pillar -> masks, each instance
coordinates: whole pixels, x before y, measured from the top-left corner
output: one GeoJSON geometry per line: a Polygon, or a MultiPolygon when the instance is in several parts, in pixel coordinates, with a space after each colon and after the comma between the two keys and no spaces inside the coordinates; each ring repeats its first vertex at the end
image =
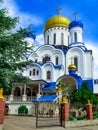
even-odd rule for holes
{"type": "Polygon", "coordinates": [[[67,100],[66,96],[63,96],[62,100],[61,109],[61,117],[60,115],[61,119],[61,125],[64,127],[66,127],[66,122],[69,121],[69,104],[67,100]]]}
{"type": "Polygon", "coordinates": [[[5,101],[3,95],[3,90],[4,89],[0,88],[0,130],[4,130],[3,129],[4,115],[5,105],[5,101]]]}
{"type": "Polygon", "coordinates": [[[68,121],[69,119],[69,103],[63,103],[65,104],[61,104],[61,121],[68,121]]]}
{"type": "Polygon", "coordinates": [[[40,84],[39,82],[38,91],[37,98],[40,98],[41,94],[40,93],[40,84]]]}
{"type": "Polygon", "coordinates": [[[27,101],[26,88],[26,84],[24,84],[24,94],[22,96],[22,101],[27,101]]]}
{"type": "Polygon", "coordinates": [[[12,87],[11,94],[9,98],[9,101],[13,101],[14,99],[14,87],[12,87]]]}
{"type": "Polygon", "coordinates": [[[89,103],[86,105],[87,115],[87,119],[92,120],[93,118],[92,106],[93,105],[89,103]]]}

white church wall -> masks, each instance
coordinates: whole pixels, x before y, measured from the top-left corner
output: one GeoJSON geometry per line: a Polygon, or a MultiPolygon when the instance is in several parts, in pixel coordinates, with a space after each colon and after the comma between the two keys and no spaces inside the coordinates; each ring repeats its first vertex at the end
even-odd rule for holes
{"type": "Polygon", "coordinates": [[[44,65],[42,73],[42,79],[46,80],[48,82],[52,82],[53,80],[54,74],[54,70],[52,65],[48,63],[44,65]],[[47,79],[47,71],[50,71],[51,73],[51,78],[49,79],[47,79]]]}
{"type": "Polygon", "coordinates": [[[84,59],[83,64],[84,62],[83,66],[84,64],[84,77],[82,78],[86,79],[90,79],[93,78],[93,68],[92,64],[93,60],[92,62],[92,56],[90,52],[88,52],[84,54],[84,59]]]}
{"type": "Polygon", "coordinates": [[[93,92],[96,94],[98,94],[98,84],[94,84],[93,90],[94,88],[93,92]]]}
{"type": "Polygon", "coordinates": [[[75,42],[74,35],[75,32],[77,32],[77,42],[83,42],[83,38],[82,33],[82,31],[83,33],[82,28],[78,27],[75,27],[70,30],[69,40],[70,44],[75,42]]]}
{"type": "Polygon", "coordinates": [[[28,76],[30,79],[35,80],[41,79],[41,74],[42,74],[40,66],[36,65],[35,63],[35,65],[33,64],[32,66],[28,66],[27,71],[26,69],[23,73],[22,72],[23,76],[28,76]],[[33,75],[33,69],[35,69],[35,75],[33,75]],[[30,72],[31,70],[31,74],[30,76],[30,72]],[[38,75],[37,73],[38,70],[38,75]]]}
{"type": "Polygon", "coordinates": [[[54,57],[54,62],[53,62],[55,65],[55,59],[57,55],[59,59],[59,65],[65,65],[65,59],[64,52],[63,54],[61,50],[56,50],[54,57]]]}
{"type": "Polygon", "coordinates": [[[63,44],[66,46],[68,46],[68,37],[69,33],[67,28],[61,27],[55,27],[50,29],[49,29],[46,31],[44,37],[45,35],[44,41],[45,39],[45,44],[50,44],[61,45],[62,44],[62,39],[61,38],[62,36],[61,36],[63,32],[63,41],[64,41],[63,44]],[[56,35],[56,43],[54,43],[54,32],[56,35]],[[49,37],[49,43],[47,43],[48,35],[49,37]]]}
{"type": "Polygon", "coordinates": [[[17,115],[18,113],[18,109],[20,105],[25,105],[28,109],[28,114],[31,115],[32,115],[33,111],[33,107],[32,109],[33,105],[30,101],[30,103],[22,103],[24,102],[20,103],[19,102],[17,103],[13,102],[15,103],[7,105],[9,106],[9,113],[7,114],[13,115],[17,115]]]}
{"type": "MultiPolygon", "coordinates": [[[[83,72],[84,67],[83,62],[83,52],[80,48],[76,47],[73,48],[71,48],[66,55],[66,72],[68,75],[68,67],[71,63],[71,58],[77,57],[78,61],[78,68],[77,73],[82,76],[80,77],[83,77],[84,73],[83,74],[84,70],[83,72]]],[[[72,61],[73,62],[73,58],[72,61]]],[[[75,63],[73,63],[73,64],[74,64],[75,63]]]]}

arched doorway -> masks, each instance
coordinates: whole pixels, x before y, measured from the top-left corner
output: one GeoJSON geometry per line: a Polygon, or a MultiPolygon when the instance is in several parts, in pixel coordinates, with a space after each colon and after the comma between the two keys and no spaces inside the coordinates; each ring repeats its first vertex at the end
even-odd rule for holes
{"type": "MultiPolygon", "coordinates": [[[[70,96],[72,92],[76,89],[77,89],[77,83],[74,77],[73,77],[69,75],[67,75],[60,77],[57,81],[56,86],[59,82],[59,81],[63,82],[65,87],[64,89],[65,91],[62,95],[64,94],[65,96],[66,94],[67,99],[70,100],[70,96]]],[[[63,96],[61,96],[61,97],[62,97],[63,96]]]]}
{"type": "Polygon", "coordinates": [[[14,96],[21,96],[21,91],[19,87],[16,87],[14,91],[14,96]]]}
{"type": "Polygon", "coordinates": [[[31,89],[30,88],[26,88],[26,94],[27,96],[31,96],[31,89]]]}

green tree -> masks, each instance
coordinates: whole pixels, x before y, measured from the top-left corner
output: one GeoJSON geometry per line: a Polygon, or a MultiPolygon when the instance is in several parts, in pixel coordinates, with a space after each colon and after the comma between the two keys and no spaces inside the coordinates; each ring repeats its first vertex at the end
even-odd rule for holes
{"type": "MultiPolygon", "coordinates": [[[[28,43],[23,40],[24,36],[29,36],[33,34],[34,33],[31,29],[31,26],[28,26],[28,28],[20,28],[20,29],[16,31],[15,29],[17,25],[18,23],[19,25],[19,18],[17,17],[13,18],[8,15],[8,13],[7,9],[2,9],[1,7],[0,12],[0,87],[3,87],[4,89],[4,91],[9,89],[11,85],[12,82],[14,82],[14,79],[18,77],[18,73],[16,77],[16,73],[15,75],[16,70],[21,70],[31,62],[32,61],[21,60],[24,59],[25,59],[26,52],[30,50],[32,49],[26,45],[28,43]]],[[[2,5],[2,0],[0,0],[0,5],[2,5]]]]}
{"type": "Polygon", "coordinates": [[[80,90],[74,90],[71,95],[70,98],[71,103],[77,106],[78,108],[82,106],[83,105],[87,104],[89,99],[91,103],[94,104],[98,104],[98,98],[92,93],[94,92],[91,92],[89,88],[89,84],[86,82],[85,81],[82,85],[80,90]]]}

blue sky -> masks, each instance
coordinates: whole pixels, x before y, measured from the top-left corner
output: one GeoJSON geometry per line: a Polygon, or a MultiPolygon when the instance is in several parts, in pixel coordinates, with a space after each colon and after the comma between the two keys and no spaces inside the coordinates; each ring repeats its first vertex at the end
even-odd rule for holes
{"type": "Polygon", "coordinates": [[[20,18],[20,25],[17,25],[17,29],[19,26],[26,27],[31,23],[33,24],[33,28],[36,32],[37,37],[36,41],[40,44],[43,44],[43,37],[44,25],[48,18],[53,17],[51,16],[57,15],[57,9],[60,5],[61,9],[62,7],[61,14],[67,17],[72,21],[74,19],[73,14],[74,12],[78,12],[79,13],[77,17],[80,21],[81,19],[84,25],[84,41],[86,45],[88,48],[93,50],[94,59],[94,63],[95,77],[97,76],[98,72],[98,63],[97,59],[98,51],[98,5],[98,0],[4,0],[4,4],[2,6],[7,8],[9,11],[9,15],[11,15],[13,17],[19,16],[20,18]]]}

